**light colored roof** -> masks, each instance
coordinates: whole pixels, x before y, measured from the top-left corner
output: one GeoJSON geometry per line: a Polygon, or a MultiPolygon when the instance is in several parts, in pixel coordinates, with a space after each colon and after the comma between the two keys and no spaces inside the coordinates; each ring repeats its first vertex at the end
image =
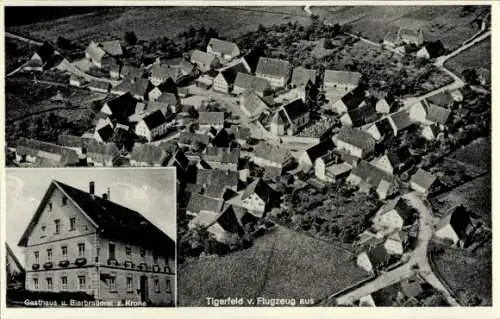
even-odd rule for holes
{"type": "Polygon", "coordinates": [[[436,177],[430,173],[424,170],[419,168],[417,172],[411,177],[411,182],[416,184],[427,190],[432,186],[436,179],[436,177]]]}
{"type": "Polygon", "coordinates": [[[358,85],[359,81],[360,80],[362,75],[358,72],[343,71],[329,70],[325,70],[324,77],[324,83],[339,83],[353,85],[358,85]]]}
{"type": "Polygon", "coordinates": [[[334,164],[330,166],[327,167],[326,170],[329,173],[334,176],[338,176],[346,173],[352,170],[352,166],[346,163],[341,163],[337,164],[334,164]]]}
{"type": "Polygon", "coordinates": [[[283,77],[287,78],[289,75],[291,70],[291,66],[288,61],[272,58],[260,57],[255,74],[261,74],[273,77],[277,77],[279,78],[283,77]]]}
{"type": "Polygon", "coordinates": [[[216,58],[216,57],[205,52],[198,50],[194,50],[192,53],[191,57],[191,61],[205,65],[211,65],[216,58]]]}
{"type": "Polygon", "coordinates": [[[375,145],[375,141],[370,134],[366,132],[359,129],[351,128],[347,128],[341,130],[335,139],[355,146],[360,148],[364,150],[370,150],[374,149],[375,145]]]}
{"type": "Polygon", "coordinates": [[[261,93],[271,86],[270,85],[268,81],[264,79],[256,77],[252,75],[240,72],[239,72],[236,77],[234,84],[234,87],[239,87],[244,89],[248,91],[254,91],[258,93],[261,93]]]}
{"type": "Polygon", "coordinates": [[[106,52],[98,46],[98,44],[93,41],[92,40],[86,50],[87,53],[91,56],[93,60],[100,61],[105,54],[106,56],[106,52]]]}
{"type": "Polygon", "coordinates": [[[258,95],[251,91],[244,94],[242,99],[243,99],[241,106],[246,109],[246,110],[250,115],[251,116],[257,115],[269,109],[267,105],[258,95]]]}
{"type": "Polygon", "coordinates": [[[283,163],[290,158],[290,153],[285,149],[278,146],[274,145],[264,142],[259,142],[254,148],[253,152],[254,156],[266,159],[276,163],[283,163]]]}
{"type": "Polygon", "coordinates": [[[307,84],[309,80],[314,84],[316,81],[316,70],[308,69],[301,67],[297,67],[293,69],[291,82],[293,85],[300,86],[305,85],[307,84]]]}
{"type": "Polygon", "coordinates": [[[102,49],[106,52],[113,56],[119,56],[123,55],[123,51],[119,40],[111,40],[113,41],[108,41],[102,42],[99,44],[102,49]]]}
{"type": "Polygon", "coordinates": [[[220,124],[224,123],[224,112],[199,112],[199,124],[220,124]]]}
{"type": "Polygon", "coordinates": [[[207,45],[211,47],[212,51],[217,52],[223,54],[230,55],[234,54],[238,51],[238,47],[236,43],[218,39],[212,37],[207,45]]]}

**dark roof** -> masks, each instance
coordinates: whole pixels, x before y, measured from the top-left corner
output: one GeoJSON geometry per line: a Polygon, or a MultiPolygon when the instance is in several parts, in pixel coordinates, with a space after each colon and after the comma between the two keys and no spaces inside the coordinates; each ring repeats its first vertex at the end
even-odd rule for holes
{"type": "Polygon", "coordinates": [[[239,234],[240,235],[244,234],[244,229],[243,229],[232,205],[230,205],[223,211],[217,219],[217,223],[225,230],[231,233],[239,234]]]}
{"type": "Polygon", "coordinates": [[[363,181],[372,187],[376,187],[380,184],[381,180],[392,181],[392,176],[384,171],[378,168],[367,161],[361,160],[356,167],[353,168],[351,172],[354,176],[358,176],[363,181]]]}
{"type": "Polygon", "coordinates": [[[103,142],[108,142],[111,138],[114,132],[114,130],[112,126],[108,124],[104,126],[97,131],[98,134],[101,138],[103,142]]]}
{"type": "Polygon", "coordinates": [[[223,200],[210,197],[193,192],[188,202],[186,210],[190,212],[196,213],[196,214],[203,210],[211,211],[219,213],[221,209],[223,204],[223,200]]]}
{"type": "Polygon", "coordinates": [[[215,162],[231,164],[237,164],[240,156],[240,150],[237,148],[232,149],[228,148],[211,147],[207,147],[205,151],[202,156],[206,162],[215,162]]]}
{"type": "Polygon", "coordinates": [[[41,59],[42,59],[42,63],[45,65],[53,56],[55,53],[55,49],[49,42],[45,41],[42,45],[36,52],[41,59]]]}
{"type": "Polygon", "coordinates": [[[229,147],[230,143],[231,143],[232,139],[227,131],[224,128],[220,130],[219,131],[215,136],[210,143],[212,145],[216,147],[229,147]]]}
{"type": "Polygon", "coordinates": [[[394,123],[395,129],[398,131],[403,130],[409,127],[414,124],[411,119],[409,115],[406,111],[399,111],[401,112],[394,113],[389,116],[390,120],[394,123]]]}
{"type": "Polygon", "coordinates": [[[466,238],[469,231],[472,225],[469,212],[463,205],[459,205],[454,207],[448,212],[446,216],[441,219],[437,226],[437,230],[449,224],[453,229],[457,235],[462,240],[466,238]]]}
{"type": "Polygon", "coordinates": [[[152,165],[154,164],[158,164],[162,165],[167,155],[165,150],[157,146],[151,144],[147,144],[135,143],[131,153],[130,154],[130,158],[138,162],[143,162],[148,163],[152,165]]]}
{"type": "Polygon", "coordinates": [[[143,120],[146,125],[150,130],[160,126],[164,124],[166,122],[166,118],[161,110],[158,110],[144,117],[143,120]]]}
{"type": "Polygon", "coordinates": [[[355,146],[360,148],[364,150],[373,150],[375,146],[375,141],[370,134],[366,132],[356,128],[345,128],[340,131],[336,137],[336,139],[355,146]]]}
{"type": "Polygon", "coordinates": [[[269,82],[265,79],[259,78],[255,76],[246,73],[240,72],[239,72],[236,77],[235,81],[234,82],[234,86],[237,87],[243,88],[245,90],[249,91],[262,92],[269,88],[270,86],[269,82]]]}
{"type": "Polygon", "coordinates": [[[403,146],[399,148],[398,149],[389,151],[387,152],[387,156],[392,165],[395,166],[405,163],[411,159],[411,154],[408,147],[407,146],[403,146]]]}
{"type": "Polygon", "coordinates": [[[262,74],[274,77],[283,77],[287,78],[289,75],[291,70],[291,66],[288,61],[272,58],[260,57],[255,73],[258,74],[262,74]]]}
{"type": "Polygon", "coordinates": [[[273,198],[276,191],[272,188],[265,182],[260,179],[256,179],[250,184],[247,187],[243,193],[241,199],[243,200],[250,196],[250,195],[254,193],[260,197],[265,203],[269,204],[270,202],[273,198]]]}
{"type": "Polygon", "coordinates": [[[116,117],[122,119],[128,119],[129,116],[135,113],[135,109],[137,101],[129,91],[127,93],[111,99],[106,102],[112,113],[116,117]]]}
{"type": "Polygon", "coordinates": [[[121,69],[121,75],[124,77],[133,79],[134,78],[139,78],[143,76],[144,72],[145,71],[141,68],[139,68],[127,65],[123,65],[121,69]]]}
{"type": "Polygon", "coordinates": [[[352,109],[347,113],[354,127],[359,126],[372,122],[377,119],[377,113],[374,107],[370,104],[366,104],[359,107],[352,109]]]}
{"type": "Polygon", "coordinates": [[[412,176],[410,181],[424,188],[425,189],[429,189],[435,181],[436,177],[430,173],[424,170],[419,168],[416,173],[412,176]]]}
{"type": "Polygon", "coordinates": [[[365,90],[361,87],[358,86],[343,96],[341,99],[344,104],[348,110],[351,110],[358,107],[365,99],[366,95],[365,94],[365,90]]]}
{"type": "Polygon", "coordinates": [[[334,147],[334,143],[331,139],[327,139],[327,140],[313,146],[306,150],[306,152],[313,163],[317,158],[322,157],[328,154],[332,151],[334,147]]]}
{"type": "Polygon", "coordinates": [[[436,40],[438,41],[429,42],[425,43],[424,46],[429,54],[430,58],[435,58],[440,56],[446,53],[446,50],[443,44],[440,40],[436,40]]]}
{"type": "Polygon", "coordinates": [[[156,87],[157,88],[163,93],[167,92],[170,93],[174,94],[177,98],[178,92],[177,86],[176,84],[172,78],[168,78],[168,79],[156,87]]]}
{"type": "Polygon", "coordinates": [[[86,192],[57,181],[52,181],[50,186],[34,217],[19,243],[20,246],[26,246],[28,237],[39,218],[45,205],[45,201],[50,197],[50,194],[56,187],[62,190],[91,220],[96,225],[103,235],[109,238],[116,238],[128,242],[134,243],[142,247],[149,247],[157,250],[171,253],[175,251],[175,245],[174,241],[139,213],[135,211],[95,195],[93,196],[86,192]]]}
{"type": "Polygon", "coordinates": [[[298,118],[309,112],[307,106],[302,99],[299,98],[287,104],[282,107],[288,117],[291,121],[293,121],[298,118]]]}
{"type": "Polygon", "coordinates": [[[204,185],[205,189],[205,193],[209,196],[219,198],[224,194],[226,188],[230,188],[237,191],[239,176],[238,172],[229,171],[225,170],[211,169],[198,169],[196,176],[196,182],[201,185],[204,185]]]}
{"type": "Polygon", "coordinates": [[[238,73],[240,72],[244,73],[248,71],[242,63],[239,63],[220,71],[219,73],[223,76],[227,83],[230,85],[234,84],[236,78],[238,73]]]}
{"type": "Polygon", "coordinates": [[[373,267],[376,268],[385,264],[389,261],[390,256],[383,245],[384,244],[379,244],[366,252],[373,267]]]}
{"type": "Polygon", "coordinates": [[[411,218],[412,210],[411,206],[407,203],[407,201],[400,197],[398,197],[393,199],[384,205],[382,209],[382,214],[384,214],[392,210],[396,210],[396,211],[401,217],[405,222],[405,225],[411,218]]]}
{"type": "Polygon", "coordinates": [[[253,49],[248,53],[243,57],[243,58],[249,67],[251,73],[254,73],[257,67],[259,59],[263,54],[263,51],[260,49],[253,49]]]}

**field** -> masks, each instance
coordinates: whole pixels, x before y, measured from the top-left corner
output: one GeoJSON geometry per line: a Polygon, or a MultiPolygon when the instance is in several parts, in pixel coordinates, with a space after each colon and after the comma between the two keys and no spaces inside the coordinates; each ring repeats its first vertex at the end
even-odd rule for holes
{"type": "Polygon", "coordinates": [[[458,150],[453,153],[450,157],[463,163],[474,167],[481,171],[491,171],[491,140],[486,138],[479,138],[465,147],[458,150]]]}
{"type": "Polygon", "coordinates": [[[440,254],[434,254],[433,259],[437,273],[442,277],[459,298],[465,305],[471,305],[471,297],[478,296],[483,303],[480,305],[492,305],[492,259],[491,242],[473,252],[469,252],[463,249],[452,249],[445,247],[440,254]]]}
{"type": "Polygon", "coordinates": [[[344,7],[312,7],[312,12],[326,18],[329,23],[336,23],[350,25],[354,33],[360,33],[364,36],[376,42],[380,41],[390,32],[397,32],[399,27],[420,28],[423,30],[425,40],[442,40],[445,45],[448,49],[452,49],[458,46],[478,31],[477,26],[471,24],[477,16],[483,16],[490,8],[486,6],[482,6],[467,7],[471,10],[464,9],[464,6],[393,6],[389,7],[381,6],[346,6],[344,7]]]}
{"type": "Polygon", "coordinates": [[[473,69],[477,70],[483,68],[490,72],[491,68],[491,38],[489,37],[479,43],[453,57],[446,62],[445,61],[445,66],[457,74],[461,74],[465,69],[473,69]]]}
{"type": "Polygon", "coordinates": [[[178,301],[180,306],[201,306],[206,305],[206,297],[222,298],[233,297],[253,298],[262,296],[268,298],[311,298],[319,300],[367,277],[367,273],[356,267],[354,255],[328,244],[282,227],[278,227],[275,231],[257,239],[251,248],[222,257],[211,257],[188,263],[181,267],[178,274],[178,301]]]}
{"type": "Polygon", "coordinates": [[[260,23],[266,26],[294,21],[305,24],[309,23],[310,19],[300,7],[201,7],[123,7],[119,9],[107,10],[103,9],[90,13],[74,15],[49,21],[41,22],[8,28],[12,33],[29,34],[36,38],[46,38],[54,40],[59,36],[63,36],[68,39],[78,41],[82,44],[87,44],[91,40],[100,41],[113,38],[122,38],[125,31],[132,30],[140,40],[148,40],[160,37],[172,37],[178,33],[185,31],[191,26],[202,26],[215,28],[221,35],[228,37],[236,36],[249,31],[255,31],[260,23]]]}

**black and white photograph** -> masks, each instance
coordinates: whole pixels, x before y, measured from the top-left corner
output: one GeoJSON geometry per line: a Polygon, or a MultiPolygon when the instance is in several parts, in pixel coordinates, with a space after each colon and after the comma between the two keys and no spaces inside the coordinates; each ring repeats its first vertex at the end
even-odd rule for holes
{"type": "Polygon", "coordinates": [[[24,293],[50,293],[61,300],[63,287],[84,299],[130,301],[196,307],[492,307],[492,198],[491,194],[492,16],[491,4],[401,5],[401,1],[342,5],[256,5],[251,3],[210,6],[207,0],[200,6],[137,5],[133,6],[6,6],[5,12],[5,165],[16,170],[7,172],[7,240],[10,269],[20,269],[8,276],[13,305],[18,305],[24,293]],[[64,211],[57,194],[66,194],[71,208],[82,198],[91,203],[113,203],[139,214],[134,221],[106,213],[78,209],[90,229],[85,266],[71,265],[80,258],[77,242],[67,241],[69,269],[63,270],[59,263],[65,241],[49,244],[58,218],[62,232],[68,231],[71,215],[64,211]],[[148,173],[170,166],[175,175],[170,188],[148,173]],[[132,249],[134,268],[125,269],[128,240],[139,239],[132,249]],[[145,249],[148,256],[144,271],[137,251],[145,249]],[[33,175],[22,171],[45,167],[54,169],[33,175]],[[144,224],[164,231],[138,231],[144,224]],[[99,255],[91,249],[98,249],[90,238],[101,242],[99,255]],[[153,261],[153,253],[159,253],[159,267],[153,261]],[[40,239],[43,225],[49,237],[40,239]],[[139,167],[158,167],[147,172],[139,167]],[[123,169],[128,179],[122,186],[123,169]],[[167,253],[168,266],[160,253],[167,253]],[[48,248],[55,258],[48,260],[48,248]]]}
{"type": "Polygon", "coordinates": [[[176,300],[176,250],[175,169],[87,169],[69,168],[56,170],[39,168],[26,169],[7,169],[6,174],[6,258],[6,287],[7,307],[174,307],[176,300]]]}

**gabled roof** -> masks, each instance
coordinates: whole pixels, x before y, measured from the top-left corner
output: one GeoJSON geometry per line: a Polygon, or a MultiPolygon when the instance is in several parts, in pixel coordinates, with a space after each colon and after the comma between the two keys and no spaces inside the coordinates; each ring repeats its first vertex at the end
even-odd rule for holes
{"type": "Polygon", "coordinates": [[[305,151],[312,162],[314,163],[317,158],[324,156],[330,153],[333,149],[335,145],[331,139],[328,139],[324,141],[313,146],[309,148],[305,151]]]}
{"type": "Polygon", "coordinates": [[[356,167],[353,168],[351,172],[352,175],[357,176],[364,182],[368,184],[371,187],[378,187],[378,186],[382,180],[392,181],[392,176],[384,171],[378,168],[372,164],[364,160],[361,160],[356,167]]]}
{"type": "Polygon", "coordinates": [[[131,153],[130,154],[130,158],[135,161],[153,164],[157,164],[162,165],[165,160],[167,153],[161,148],[157,146],[151,144],[147,144],[135,143],[131,153]]]}
{"type": "Polygon", "coordinates": [[[357,86],[362,76],[359,72],[342,71],[330,70],[325,70],[324,75],[324,83],[338,83],[350,85],[355,85],[357,86]]]}
{"type": "Polygon", "coordinates": [[[390,211],[395,210],[401,217],[404,221],[406,221],[410,220],[412,212],[412,209],[407,202],[403,198],[399,197],[398,197],[391,200],[382,207],[382,215],[383,215],[390,211]]]}
{"type": "Polygon", "coordinates": [[[250,183],[242,194],[241,199],[243,200],[247,198],[254,193],[260,197],[264,202],[268,204],[272,200],[274,195],[275,195],[276,191],[267,184],[267,183],[260,179],[257,179],[250,183]]]}
{"type": "Polygon", "coordinates": [[[117,92],[128,92],[135,96],[145,97],[145,96],[148,91],[149,84],[149,80],[145,78],[139,77],[135,77],[137,78],[128,78],[121,83],[117,86],[112,89],[112,91],[117,92]]]}
{"type": "Polygon", "coordinates": [[[28,238],[39,219],[47,201],[50,197],[53,190],[57,188],[61,190],[77,207],[100,231],[100,233],[109,238],[116,238],[128,242],[136,244],[142,247],[149,247],[157,250],[171,253],[175,251],[175,245],[174,241],[139,213],[135,211],[108,200],[102,198],[96,195],[93,196],[86,192],[57,181],[53,180],[50,185],[43,199],[37,209],[27,229],[19,242],[19,246],[26,246],[28,238]]]}
{"type": "Polygon", "coordinates": [[[99,47],[101,47],[104,51],[113,56],[119,56],[123,55],[123,51],[119,40],[112,40],[110,41],[106,41],[99,43],[99,47]]]}
{"type": "Polygon", "coordinates": [[[224,112],[199,112],[199,124],[202,125],[219,125],[224,123],[224,112]]]}
{"type": "Polygon", "coordinates": [[[55,49],[49,42],[45,41],[42,45],[36,52],[41,59],[42,59],[42,63],[45,65],[53,56],[55,53],[55,49]]]}
{"type": "Polygon", "coordinates": [[[283,110],[290,121],[293,121],[300,117],[309,112],[309,110],[307,106],[301,98],[299,98],[294,100],[283,106],[282,105],[282,110],[283,110]]]}
{"type": "Polygon", "coordinates": [[[426,115],[426,119],[434,123],[438,123],[444,125],[448,121],[449,117],[451,114],[451,110],[429,103],[427,109],[426,115]]]}
{"type": "Polygon", "coordinates": [[[125,119],[131,115],[135,113],[135,108],[137,104],[137,100],[134,98],[130,92],[121,95],[117,97],[114,97],[106,101],[105,104],[107,104],[112,113],[112,116],[125,119]]]}
{"type": "Polygon", "coordinates": [[[410,160],[411,160],[411,154],[408,147],[406,146],[402,146],[396,150],[392,150],[387,152],[387,156],[392,166],[396,166],[405,163],[410,160]]]}
{"type": "Polygon", "coordinates": [[[121,69],[121,75],[126,78],[131,79],[139,78],[143,76],[144,72],[145,71],[141,68],[135,67],[128,65],[123,65],[121,69]]]}
{"type": "Polygon", "coordinates": [[[217,219],[217,223],[226,231],[232,233],[240,235],[244,234],[244,230],[240,224],[240,220],[238,218],[232,205],[230,205],[219,215],[217,219]]]}
{"type": "Polygon", "coordinates": [[[418,185],[427,190],[429,189],[436,180],[436,177],[433,175],[424,170],[419,168],[416,173],[412,176],[410,182],[418,185]]]}
{"type": "Polygon", "coordinates": [[[247,71],[245,67],[242,63],[239,63],[227,68],[220,70],[219,74],[224,78],[226,82],[230,85],[234,84],[236,78],[238,73],[241,72],[245,72],[247,71]]]}
{"type": "Polygon", "coordinates": [[[117,156],[119,152],[119,150],[115,143],[101,143],[94,140],[84,140],[83,142],[87,154],[91,154],[94,158],[97,154],[102,160],[110,160],[117,156]]]}
{"type": "Polygon", "coordinates": [[[106,52],[101,48],[100,48],[98,44],[93,41],[91,41],[89,45],[86,49],[86,53],[90,55],[93,60],[97,61],[101,61],[101,60],[106,54],[106,52]]]}
{"type": "MultiPolygon", "coordinates": [[[[23,265],[22,265],[17,257],[6,242],[5,241],[6,253],[6,257],[11,259],[15,264],[16,268],[22,273],[26,272],[25,271],[23,265]]],[[[12,272],[12,267],[11,270],[12,272]]]]}
{"type": "Polygon", "coordinates": [[[64,166],[74,164],[79,161],[79,157],[75,151],[56,144],[41,141],[33,139],[28,139],[20,136],[16,143],[16,153],[21,154],[28,154],[43,157],[47,157],[52,160],[64,166]],[[47,153],[53,155],[46,155],[47,153]]]}
{"type": "Polygon", "coordinates": [[[108,124],[109,125],[106,125],[97,130],[97,134],[99,135],[103,142],[109,142],[114,132],[114,130],[112,126],[108,124]]]}
{"type": "Polygon", "coordinates": [[[270,144],[266,142],[260,142],[253,148],[253,155],[256,157],[263,158],[273,162],[282,164],[287,161],[290,157],[290,153],[285,149],[279,147],[275,145],[270,144]]]}
{"type": "Polygon", "coordinates": [[[444,107],[452,105],[455,101],[452,95],[449,91],[443,91],[426,98],[427,101],[438,106],[444,107]]]}
{"type": "Polygon", "coordinates": [[[297,86],[301,86],[305,85],[310,81],[313,83],[317,82],[316,81],[316,74],[317,74],[316,70],[303,68],[304,67],[297,67],[293,69],[292,75],[291,84],[297,86]]]}
{"type": "Polygon", "coordinates": [[[261,74],[273,77],[282,78],[282,77],[287,78],[289,75],[292,67],[288,61],[272,58],[260,57],[255,73],[257,74],[261,74]]]}
{"type": "Polygon", "coordinates": [[[251,91],[248,92],[248,91],[243,94],[241,106],[246,109],[250,116],[254,116],[263,112],[269,110],[269,108],[265,102],[255,93],[251,91]]]}
{"type": "Polygon", "coordinates": [[[221,209],[224,201],[220,198],[214,198],[203,195],[196,193],[192,193],[187,206],[186,210],[195,213],[199,213],[203,210],[204,211],[209,211],[219,213],[221,209]]]}
{"type": "Polygon", "coordinates": [[[448,213],[442,218],[436,226],[437,231],[438,230],[448,225],[450,225],[459,238],[462,240],[466,238],[467,234],[470,229],[472,225],[469,212],[463,205],[459,205],[450,209],[448,213]]]}
{"type": "Polygon", "coordinates": [[[356,108],[362,104],[365,100],[366,97],[364,89],[361,87],[356,87],[356,88],[352,90],[346,94],[341,98],[341,100],[348,110],[352,110],[356,108]]]}
{"type": "Polygon", "coordinates": [[[404,111],[399,111],[401,112],[394,113],[389,116],[389,121],[391,121],[394,125],[396,130],[398,131],[403,130],[409,127],[414,124],[411,119],[408,113],[404,111]]]}
{"type": "Polygon", "coordinates": [[[374,107],[370,104],[366,104],[359,107],[350,110],[347,114],[349,117],[353,127],[360,126],[371,122],[377,119],[377,113],[374,107]]]}
{"type": "Polygon", "coordinates": [[[213,63],[216,59],[216,57],[212,55],[202,51],[196,49],[192,52],[191,59],[193,62],[205,65],[209,65],[213,63]]]}
{"type": "Polygon", "coordinates": [[[435,58],[445,54],[446,50],[443,44],[440,40],[436,40],[438,41],[429,42],[425,43],[424,46],[428,53],[430,57],[431,58],[435,58]]]}
{"type": "Polygon", "coordinates": [[[196,184],[204,185],[206,194],[211,197],[218,198],[222,196],[226,188],[230,188],[237,191],[239,176],[238,172],[230,171],[226,170],[212,169],[198,169],[196,176],[196,184]]]}
{"type": "Polygon", "coordinates": [[[328,173],[334,176],[340,176],[340,175],[349,173],[352,170],[352,166],[349,164],[344,162],[342,163],[334,164],[327,167],[326,170],[328,173]]]}
{"type": "Polygon", "coordinates": [[[214,137],[211,142],[211,146],[212,145],[216,147],[229,147],[230,143],[231,145],[232,138],[229,134],[226,129],[222,128],[224,129],[219,130],[214,137]]]}
{"type": "Polygon", "coordinates": [[[148,128],[150,130],[151,130],[160,126],[166,123],[166,119],[162,111],[158,110],[146,116],[142,119],[148,128]]]}
{"type": "Polygon", "coordinates": [[[375,141],[370,134],[366,132],[356,128],[347,128],[341,129],[336,138],[336,139],[365,150],[369,150],[374,149],[375,145],[375,141]]]}
{"type": "Polygon", "coordinates": [[[236,44],[236,43],[218,39],[212,37],[207,45],[211,47],[212,51],[223,54],[230,55],[234,54],[239,50],[237,45],[236,44]]]}
{"type": "Polygon", "coordinates": [[[203,159],[208,162],[215,162],[233,164],[237,164],[240,156],[240,150],[237,148],[232,149],[228,148],[214,147],[207,147],[203,154],[203,159]]]}
{"type": "Polygon", "coordinates": [[[252,49],[251,51],[244,56],[242,58],[250,68],[249,72],[254,73],[257,67],[259,59],[263,54],[262,50],[258,49],[252,49]]]}
{"type": "Polygon", "coordinates": [[[271,86],[267,80],[248,74],[240,72],[239,72],[236,77],[234,84],[235,87],[239,87],[244,89],[248,91],[262,92],[271,86]]]}
{"type": "Polygon", "coordinates": [[[390,256],[387,251],[383,245],[384,244],[379,244],[366,252],[368,256],[373,268],[377,268],[377,267],[385,265],[389,260],[390,256]]]}

